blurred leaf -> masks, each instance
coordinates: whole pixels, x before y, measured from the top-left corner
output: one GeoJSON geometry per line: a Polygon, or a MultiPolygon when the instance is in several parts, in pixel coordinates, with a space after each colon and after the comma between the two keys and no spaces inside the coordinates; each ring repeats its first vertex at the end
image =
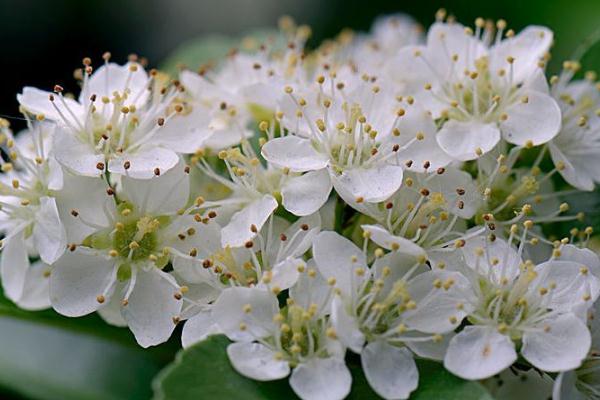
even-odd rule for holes
{"type": "Polygon", "coordinates": [[[171,343],[151,349],[141,349],[128,330],[109,326],[96,315],[79,318],[65,318],[51,310],[30,312],[19,309],[0,294],[0,391],[11,391],[27,398],[46,400],[95,400],[146,399],[151,397],[151,379],[166,364],[171,361],[176,349],[171,343]]]}
{"type": "MultiPolygon", "coordinates": [[[[212,336],[206,340],[180,352],[175,361],[161,372],[154,381],[155,400],[192,400],[203,398],[255,400],[297,399],[286,379],[270,382],[258,382],[241,376],[231,367],[226,352],[226,348],[229,342],[224,336],[212,336]]],[[[429,361],[418,361],[420,373],[420,387],[410,398],[420,400],[459,400],[493,400],[481,384],[462,380],[447,372],[440,364],[429,361]]],[[[357,358],[351,356],[348,363],[353,376],[353,387],[348,399],[360,400],[380,398],[370,388],[361,370],[357,358]]]]}
{"type": "Polygon", "coordinates": [[[245,35],[238,37],[219,35],[209,35],[188,41],[177,47],[162,63],[160,69],[172,75],[176,75],[180,66],[185,66],[194,70],[202,65],[211,63],[218,64],[221,59],[226,56],[231,49],[239,49],[243,51],[256,50],[260,44],[268,40],[273,40],[272,47],[281,48],[282,44],[277,32],[269,29],[260,29],[249,32],[245,35]]]}

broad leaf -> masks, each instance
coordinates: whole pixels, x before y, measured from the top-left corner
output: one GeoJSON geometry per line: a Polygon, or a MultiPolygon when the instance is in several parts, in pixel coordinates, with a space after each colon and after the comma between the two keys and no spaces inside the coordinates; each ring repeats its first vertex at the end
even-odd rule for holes
{"type": "MultiPolygon", "coordinates": [[[[203,398],[251,400],[297,399],[285,379],[273,382],[259,382],[248,379],[238,374],[231,366],[226,354],[226,348],[229,342],[224,336],[212,336],[206,340],[180,352],[175,361],[161,372],[154,381],[155,400],[191,400],[203,398]]],[[[419,388],[410,399],[425,400],[459,400],[492,400],[492,398],[480,383],[464,381],[450,374],[438,363],[427,361],[419,361],[420,379],[419,388]]],[[[353,385],[349,400],[380,399],[369,387],[359,365],[357,357],[348,357],[348,363],[353,375],[353,385]]]]}

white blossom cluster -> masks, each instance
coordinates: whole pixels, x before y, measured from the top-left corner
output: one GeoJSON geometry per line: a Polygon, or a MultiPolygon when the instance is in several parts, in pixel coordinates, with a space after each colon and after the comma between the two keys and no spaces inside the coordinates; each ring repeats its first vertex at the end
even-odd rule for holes
{"type": "Polygon", "coordinates": [[[560,198],[593,189],[600,178],[600,89],[592,72],[575,79],[581,65],[575,61],[564,62],[564,72],[547,80],[544,70],[554,35],[545,27],[531,26],[515,34],[504,21],[476,20],[474,29],[461,25],[441,12],[427,33],[408,17],[395,15],[377,20],[370,34],[344,34],[312,50],[304,47],[310,30],[283,18],[279,41],[269,39],[252,51],[239,50],[196,73],[185,69],[175,79],[155,70],[147,72],[135,57],[123,66],[111,62],[109,53],[98,68],[84,58],[79,96],[68,95],[58,84],[51,93],[26,86],[17,97],[29,128],[15,136],[4,119],[1,124],[1,279],[6,296],[24,309],[51,308],[71,318],[97,312],[110,324],[128,327],[143,348],[167,341],[178,323],[183,323],[182,343],[185,348],[213,334],[225,334],[232,342],[226,350],[234,369],[260,382],[289,377],[290,386],[301,399],[343,399],[351,390],[352,378],[345,360],[346,353],[359,354],[366,380],[377,394],[386,399],[407,399],[420,383],[415,358],[436,359],[451,373],[469,380],[487,379],[515,365],[532,368],[555,379],[555,399],[600,398],[600,336],[592,311],[600,292],[600,258],[587,247],[593,230],[588,227],[561,232],[557,223],[582,219],[560,198]]]}

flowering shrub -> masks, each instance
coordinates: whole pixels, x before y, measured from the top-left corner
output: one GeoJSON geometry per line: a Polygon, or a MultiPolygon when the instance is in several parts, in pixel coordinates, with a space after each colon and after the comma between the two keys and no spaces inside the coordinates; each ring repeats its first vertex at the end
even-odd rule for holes
{"type": "Polygon", "coordinates": [[[415,359],[435,360],[453,375],[494,386],[492,377],[512,371],[536,371],[541,378],[554,380],[554,399],[600,398],[599,330],[592,314],[600,292],[600,259],[588,247],[593,230],[578,223],[585,215],[571,210],[564,197],[593,189],[600,180],[600,92],[593,73],[577,79],[578,61],[565,61],[563,73],[547,80],[544,72],[554,34],[546,27],[530,26],[516,34],[502,21],[475,20],[475,28],[463,26],[441,13],[426,33],[408,17],[394,15],[377,20],[370,34],[343,35],[312,50],[304,46],[310,30],[283,18],[279,34],[249,51],[235,51],[196,72],[183,68],[177,77],[146,68],[135,56],[123,65],[112,63],[108,52],[98,67],[86,58],[79,73],[81,92],[73,96],[57,85],[49,92],[26,86],[17,97],[28,128],[15,136],[4,119],[1,124],[2,283],[5,295],[24,310],[52,308],[64,316],[77,317],[96,312],[108,323],[129,328],[142,348],[167,342],[178,324],[183,324],[182,347],[192,349],[212,335],[226,335],[228,359],[236,372],[259,382],[288,378],[292,389],[302,400],[346,398],[354,381],[346,360],[356,357],[373,392],[386,399],[406,399],[419,387],[420,375],[415,359]],[[570,220],[573,229],[562,232],[570,220]]]}

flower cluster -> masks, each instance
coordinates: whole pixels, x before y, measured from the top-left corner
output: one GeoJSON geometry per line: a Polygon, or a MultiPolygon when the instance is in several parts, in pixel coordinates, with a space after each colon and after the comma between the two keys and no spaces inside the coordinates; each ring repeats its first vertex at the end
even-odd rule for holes
{"type": "Polygon", "coordinates": [[[554,36],[549,29],[533,25],[515,34],[504,21],[476,20],[474,29],[461,25],[441,11],[427,33],[408,17],[395,15],[379,19],[369,34],[343,34],[313,50],[304,47],[311,30],[282,18],[279,36],[254,48],[231,51],[227,57],[196,72],[184,68],[176,78],[156,70],[146,72],[142,61],[133,56],[124,66],[112,63],[108,52],[97,69],[87,57],[77,74],[82,90],[74,97],[57,84],[50,93],[26,86],[17,97],[28,128],[14,136],[7,121],[1,120],[0,194],[2,239],[1,276],[5,295],[24,309],[52,308],[71,318],[97,312],[110,324],[129,327],[142,347],[154,346],[168,340],[178,323],[183,323],[182,343],[185,348],[217,333],[232,340],[226,352],[236,371],[255,380],[266,381],[287,377],[294,392],[304,400],[341,399],[349,394],[353,380],[345,361],[346,353],[357,353],[369,385],[384,399],[406,399],[420,384],[415,358],[438,360],[451,373],[468,380],[484,380],[512,367],[533,368],[556,379],[555,396],[571,399],[573,391],[593,399],[600,395],[598,329],[587,323],[600,293],[600,258],[588,248],[593,231],[578,224],[584,214],[571,211],[565,197],[595,188],[600,166],[600,89],[592,72],[578,79],[579,62],[565,61],[562,74],[547,79],[544,70],[554,36]],[[570,220],[572,230],[561,232],[570,220]]]}

